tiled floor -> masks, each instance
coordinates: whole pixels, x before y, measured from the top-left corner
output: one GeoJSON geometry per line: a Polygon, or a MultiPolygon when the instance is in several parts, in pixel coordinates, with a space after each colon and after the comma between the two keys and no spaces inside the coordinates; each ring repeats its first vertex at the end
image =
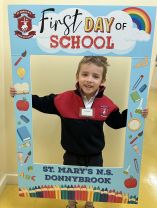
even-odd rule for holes
{"type": "MultiPolygon", "coordinates": [[[[157,208],[157,90],[151,90],[149,96],[149,100],[148,104],[149,110],[149,115],[146,120],[145,131],[145,138],[143,148],[143,154],[142,167],[140,184],[139,203],[138,205],[117,204],[101,203],[95,203],[95,208],[130,208],[128,207],[135,208],[157,208]]],[[[64,208],[66,205],[66,201],[53,200],[49,199],[26,198],[22,198],[18,197],[18,190],[17,186],[13,185],[7,185],[4,191],[0,197],[0,208],[57,208],[64,208]]],[[[84,203],[82,202],[78,203],[78,208],[83,208],[84,203]]]]}

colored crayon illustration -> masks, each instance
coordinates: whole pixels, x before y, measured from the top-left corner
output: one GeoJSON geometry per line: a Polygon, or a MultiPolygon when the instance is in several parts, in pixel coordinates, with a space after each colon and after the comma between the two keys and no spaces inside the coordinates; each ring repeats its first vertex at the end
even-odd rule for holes
{"type": "Polygon", "coordinates": [[[77,200],[85,200],[97,202],[105,202],[118,203],[133,204],[137,204],[138,202],[138,197],[134,195],[130,195],[127,193],[122,193],[122,191],[110,190],[106,189],[108,188],[102,189],[90,186],[89,187],[83,186],[82,187],[78,186],[69,186],[71,187],[63,186],[59,187],[59,186],[41,186],[36,187],[35,185],[35,187],[27,189],[28,188],[19,188],[19,196],[26,197],[48,198],[55,199],[77,200]]]}

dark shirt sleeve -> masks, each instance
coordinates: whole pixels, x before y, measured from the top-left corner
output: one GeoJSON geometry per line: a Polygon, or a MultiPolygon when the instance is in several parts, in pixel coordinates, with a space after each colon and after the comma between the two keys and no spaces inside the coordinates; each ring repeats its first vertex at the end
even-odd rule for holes
{"type": "Polygon", "coordinates": [[[52,94],[42,97],[40,97],[36,95],[32,95],[32,107],[41,112],[51,114],[58,114],[57,110],[54,104],[54,99],[56,95],[52,94]]]}
{"type": "Polygon", "coordinates": [[[114,129],[118,129],[121,128],[126,127],[127,117],[127,109],[125,110],[121,113],[120,114],[119,109],[117,109],[117,110],[111,113],[110,114],[106,120],[105,119],[105,123],[109,126],[114,129]]]}

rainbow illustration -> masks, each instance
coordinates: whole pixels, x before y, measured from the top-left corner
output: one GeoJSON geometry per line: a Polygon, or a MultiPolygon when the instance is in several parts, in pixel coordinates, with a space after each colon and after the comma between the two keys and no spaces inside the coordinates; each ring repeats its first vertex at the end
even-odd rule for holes
{"type": "Polygon", "coordinates": [[[132,20],[137,26],[138,29],[140,30],[144,30],[145,32],[150,34],[151,32],[151,22],[150,18],[146,12],[140,8],[134,7],[129,7],[123,10],[123,11],[127,13],[131,16],[132,20]]]}

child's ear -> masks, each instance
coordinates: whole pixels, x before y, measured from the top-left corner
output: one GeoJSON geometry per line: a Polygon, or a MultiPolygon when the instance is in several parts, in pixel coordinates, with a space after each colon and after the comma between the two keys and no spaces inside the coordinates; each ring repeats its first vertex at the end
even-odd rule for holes
{"type": "Polygon", "coordinates": [[[101,83],[101,85],[104,85],[106,81],[106,79],[103,79],[101,83]]]}

